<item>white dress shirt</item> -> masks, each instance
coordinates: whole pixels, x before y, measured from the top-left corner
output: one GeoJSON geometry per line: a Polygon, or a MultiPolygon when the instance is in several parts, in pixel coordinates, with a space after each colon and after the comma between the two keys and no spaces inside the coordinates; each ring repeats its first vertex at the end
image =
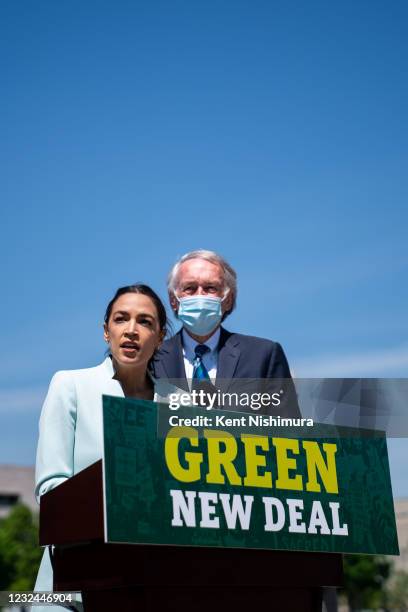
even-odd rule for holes
{"type": "MultiPolygon", "coordinates": [[[[210,350],[203,356],[202,361],[208,372],[211,381],[214,385],[215,383],[217,373],[218,351],[218,346],[220,335],[220,328],[218,328],[212,336],[204,343],[210,350]]],[[[183,329],[182,334],[183,354],[186,377],[191,389],[191,383],[193,375],[194,367],[193,363],[196,357],[195,352],[195,347],[200,343],[195,340],[183,329]]]]}

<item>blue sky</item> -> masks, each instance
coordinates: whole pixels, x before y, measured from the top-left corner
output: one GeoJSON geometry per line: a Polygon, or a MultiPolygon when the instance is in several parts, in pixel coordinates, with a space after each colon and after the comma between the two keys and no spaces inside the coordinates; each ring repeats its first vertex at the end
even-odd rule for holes
{"type": "MultiPolygon", "coordinates": [[[[0,166],[1,180],[2,341],[0,462],[33,464],[38,416],[50,377],[56,370],[92,366],[103,358],[102,321],[105,305],[118,286],[139,280],[150,283],[165,299],[165,275],[179,254],[199,247],[217,250],[234,264],[239,276],[238,308],[228,322],[229,329],[278,340],[283,344],[294,372],[300,376],[406,376],[408,363],[407,284],[407,123],[408,91],[406,74],[408,5],[404,2],[283,2],[265,1],[149,2],[3,1],[0,8],[1,124],[0,166]]],[[[398,440],[392,447],[394,493],[408,496],[408,483],[401,465],[406,462],[405,440],[398,440]]]]}

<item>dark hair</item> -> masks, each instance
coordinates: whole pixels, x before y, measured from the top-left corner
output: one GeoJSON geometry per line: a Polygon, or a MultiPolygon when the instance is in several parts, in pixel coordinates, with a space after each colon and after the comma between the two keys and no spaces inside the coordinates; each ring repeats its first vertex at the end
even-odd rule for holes
{"type": "Polygon", "coordinates": [[[170,326],[169,325],[166,310],[159,296],[147,285],[141,283],[137,283],[128,286],[120,287],[116,292],[114,296],[108,304],[104,317],[104,321],[107,325],[112,311],[113,305],[120,296],[129,293],[141,294],[149,297],[153,302],[155,304],[158,315],[160,330],[166,334],[170,326]]]}

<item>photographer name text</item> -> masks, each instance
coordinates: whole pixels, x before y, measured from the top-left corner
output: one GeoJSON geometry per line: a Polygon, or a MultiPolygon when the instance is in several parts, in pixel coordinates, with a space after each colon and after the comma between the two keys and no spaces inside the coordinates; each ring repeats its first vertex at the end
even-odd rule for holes
{"type": "Polygon", "coordinates": [[[176,414],[169,416],[168,422],[171,427],[306,427],[313,427],[314,423],[313,419],[309,418],[285,418],[278,416],[245,414],[238,417],[230,417],[225,414],[217,414],[213,416],[199,415],[192,417],[183,417],[176,414]]]}

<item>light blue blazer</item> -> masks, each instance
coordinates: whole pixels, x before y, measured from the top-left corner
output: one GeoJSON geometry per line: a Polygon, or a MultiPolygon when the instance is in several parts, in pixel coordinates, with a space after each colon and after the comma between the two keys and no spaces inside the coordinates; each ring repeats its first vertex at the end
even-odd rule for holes
{"type": "MultiPolygon", "coordinates": [[[[115,374],[111,358],[107,357],[103,363],[93,368],[57,372],[53,377],[41,413],[39,425],[39,438],[36,462],[36,483],[35,492],[38,502],[40,496],[98,460],[102,457],[103,435],[102,408],[102,395],[125,397],[119,381],[113,378],[115,374]]],[[[35,591],[53,591],[53,575],[48,551],[46,547],[40,566],[35,587],[35,591]]],[[[154,401],[165,401],[169,394],[181,391],[164,380],[154,380],[154,401]]],[[[64,610],[61,606],[34,607],[35,612],[48,612],[64,610]]]]}

